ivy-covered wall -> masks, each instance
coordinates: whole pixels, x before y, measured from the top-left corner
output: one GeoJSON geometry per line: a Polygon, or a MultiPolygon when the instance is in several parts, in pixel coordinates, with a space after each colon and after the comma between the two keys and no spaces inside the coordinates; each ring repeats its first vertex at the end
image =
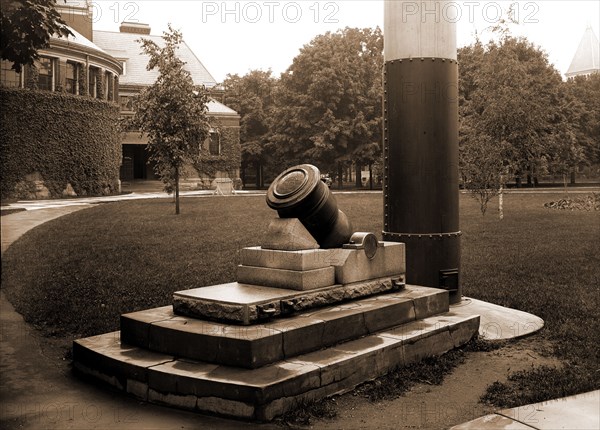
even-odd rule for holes
{"type": "Polygon", "coordinates": [[[2,121],[0,125],[0,166],[2,198],[55,198],[67,195],[103,195],[119,192],[119,169],[121,161],[121,146],[118,126],[119,110],[117,105],[100,100],[68,94],[33,90],[0,88],[0,105],[2,121]]]}
{"type": "Polygon", "coordinates": [[[241,161],[240,134],[238,126],[221,125],[216,127],[220,135],[220,141],[221,149],[219,155],[210,155],[208,154],[200,156],[194,166],[199,173],[212,178],[216,177],[217,172],[227,172],[229,177],[235,181],[239,172],[241,161]],[[236,177],[232,177],[235,173],[236,177]]]}

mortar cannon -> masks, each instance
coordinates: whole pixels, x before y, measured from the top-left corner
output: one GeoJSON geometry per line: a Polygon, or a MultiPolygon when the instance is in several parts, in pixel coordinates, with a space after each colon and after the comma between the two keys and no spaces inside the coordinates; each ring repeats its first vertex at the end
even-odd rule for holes
{"type": "Polygon", "coordinates": [[[341,247],[345,244],[349,243],[353,233],[351,224],[345,213],[338,209],[336,200],[325,183],[320,180],[320,173],[318,168],[309,164],[303,164],[289,168],[280,174],[272,183],[268,189],[266,199],[268,206],[277,211],[280,218],[298,218],[307,230],[322,248],[332,248],[341,247]]]}

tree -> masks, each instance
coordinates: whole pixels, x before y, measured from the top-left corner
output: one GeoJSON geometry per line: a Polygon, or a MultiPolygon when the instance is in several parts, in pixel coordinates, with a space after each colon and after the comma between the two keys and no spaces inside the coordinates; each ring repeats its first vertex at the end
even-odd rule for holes
{"type": "MultiPolygon", "coordinates": [[[[382,106],[381,99],[382,89],[383,37],[380,29],[365,29],[347,28],[333,33],[321,34],[304,46],[287,71],[282,75],[276,100],[277,108],[273,139],[279,159],[288,165],[306,162],[318,164],[325,169],[338,169],[338,180],[341,184],[341,170],[344,164],[353,162],[359,165],[372,163],[380,154],[382,106]]],[[[360,187],[360,174],[356,181],[360,187]]]]}
{"type": "Polygon", "coordinates": [[[495,188],[493,195],[504,182],[491,179],[491,172],[475,172],[478,165],[485,169],[493,168],[499,177],[509,173],[519,176],[527,174],[529,182],[548,170],[548,160],[557,157],[557,144],[564,143],[571,133],[560,75],[548,61],[546,54],[525,39],[513,37],[504,33],[500,41],[493,41],[484,47],[478,40],[474,45],[459,49],[461,113],[460,146],[462,175],[466,185],[479,184],[475,189],[485,184],[495,188]],[[502,162],[492,162],[489,158],[492,153],[502,162]]]}
{"type": "Polygon", "coordinates": [[[150,159],[155,161],[155,172],[165,184],[166,191],[171,192],[175,190],[176,214],[180,214],[179,195],[179,175],[185,165],[194,161],[200,154],[202,142],[208,137],[210,129],[207,113],[208,96],[204,87],[195,85],[189,72],[184,69],[185,63],[177,57],[177,48],[183,41],[181,32],[175,30],[169,25],[168,32],[163,33],[164,46],[160,47],[153,41],[141,38],[142,51],[150,57],[147,70],[159,69],[159,76],[153,85],[143,90],[135,102],[135,114],[132,120],[132,124],[147,134],[150,159]]]}
{"type": "Polygon", "coordinates": [[[274,104],[274,94],[277,80],[271,76],[271,71],[253,70],[241,77],[237,74],[233,75],[228,74],[223,84],[225,91],[224,103],[240,114],[240,139],[242,155],[242,168],[255,167],[256,171],[256,188],[263,187],[264,169],[273,164],[273,160],[270,141],[274,104]]]}
{"type": "Polygon", "coordinates": [[[574,99],[574,103],[579,103],[578,108],[574,109],[576,111],[570,119],[575,123],[575,129],[576,139],[581,148],[585,162],[588,164],[596,164],[600,163],[600,73],[595,73],[588,76],[578,76],[567,81],[566,88],[568,95],[574,99]]]}
{"type": "Polygon", "coordinates": [[[31,65],[39,58],[38,50],[49,47],[50,36],[68,37],[73,34],[55,9],[56,0],[0,0],[0,19],[1,59],[13,62],[12,68],[19,73],[24,65],[31,65]]]}

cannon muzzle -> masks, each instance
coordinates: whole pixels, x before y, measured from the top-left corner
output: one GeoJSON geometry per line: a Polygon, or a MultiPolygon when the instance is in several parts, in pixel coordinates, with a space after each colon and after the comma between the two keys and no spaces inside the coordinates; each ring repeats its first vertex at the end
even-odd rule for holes
{"type": "Polygon", "coordinates": [[[281,173],[273,182],[268,189],[266,199],[268,206],[277,211],[280,218],[298,218],[308,231],[322,248],[331,248],[340,247],[344,244],[348,243],[352,234],[352,227],[346,215],[338,209],[336,200],[325,183],[320,180],[320,173],[318,168],[309,164],[302,164],[288,169],[281,173]]]}

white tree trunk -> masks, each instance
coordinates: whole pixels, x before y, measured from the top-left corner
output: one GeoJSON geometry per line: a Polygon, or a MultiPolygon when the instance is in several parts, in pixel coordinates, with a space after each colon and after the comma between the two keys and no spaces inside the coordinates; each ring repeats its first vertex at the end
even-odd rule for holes
{"type": "Polygon", "coordinates": [[[504,216],[503,211],[503,179],[501,174],[501,177],[499,191],[499,205],[498,209],[499,213],[499,219],[502,220],[504,216]]]}

